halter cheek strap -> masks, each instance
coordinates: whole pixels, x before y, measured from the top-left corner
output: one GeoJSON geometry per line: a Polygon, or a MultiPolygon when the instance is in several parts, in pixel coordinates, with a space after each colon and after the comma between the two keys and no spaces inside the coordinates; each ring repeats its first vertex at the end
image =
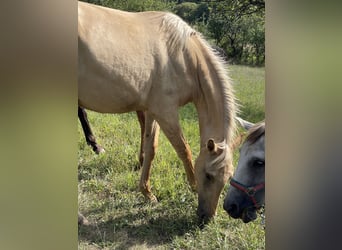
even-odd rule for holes
{"type": "Polygon", "coordinates": [[[247,194],[248,196],[252,201],[255,208],[259,208],[262,206],[256,201],[255,197],[255,194],[259,191],[265,188],[265,183],[261,183],[253,186],[247,186],[237,181],[232,178],[230,182],[231,185],[241,191],[247,194]]]}

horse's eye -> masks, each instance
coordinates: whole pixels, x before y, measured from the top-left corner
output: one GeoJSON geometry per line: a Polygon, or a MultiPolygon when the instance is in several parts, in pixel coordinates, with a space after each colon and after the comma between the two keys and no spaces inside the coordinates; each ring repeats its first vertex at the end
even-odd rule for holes
{"type": "Polygon", "coordinates": [[[210,174],[208,173],[205,174],[206,180],[211,181],[215,178],[210,174]]]}
{"type": "Polygon", "coordinates": [[[253,163],[253,167],[259,168],[260,167],[264,167],[265,165],[265,164],[264,160],[255,160],[253,163]]]}

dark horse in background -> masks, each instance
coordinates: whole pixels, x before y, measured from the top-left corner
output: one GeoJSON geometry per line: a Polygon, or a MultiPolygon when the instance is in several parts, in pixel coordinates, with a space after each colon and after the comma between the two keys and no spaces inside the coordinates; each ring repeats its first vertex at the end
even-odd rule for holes
{"type": "MultiPolygon", "coordinates": [[[[96,141],[96,139],[91,129],[85,109],[79,106],[78,107],[78,117],[82,126],[82,127],[85,137],[87,144],[90,145],[95,153],[98,154],[105,152],[104,148],[99,144],[96,141]]],[[[143,146],[144,140],[145,120],[145,116],[143,111],[136,111],[141,130],[141,139],[139,157],[139,162],[141,167],[143,162],[144,157],[143,146]]]]}

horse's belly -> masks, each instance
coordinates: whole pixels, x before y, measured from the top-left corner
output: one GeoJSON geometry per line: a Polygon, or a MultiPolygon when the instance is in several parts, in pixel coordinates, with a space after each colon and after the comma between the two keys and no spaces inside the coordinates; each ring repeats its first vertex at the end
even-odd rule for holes
{"type": "Polygon", "coordinates": [[[79,81],[78,97],[79,101],[79,105],[83,107],[97,112],[106,113],[121,113],[133,111],[141,109],[139,93],[131,86],[130,86],[99,78],[100,79],[96,79],[90,76],[91,80],[87,79],[87,80],[80,78],[79,81]]]}

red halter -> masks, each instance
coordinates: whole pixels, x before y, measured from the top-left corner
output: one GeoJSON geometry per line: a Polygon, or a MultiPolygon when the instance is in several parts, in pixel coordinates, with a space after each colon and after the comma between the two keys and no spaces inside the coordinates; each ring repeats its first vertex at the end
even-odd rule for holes
{"type": "Polygon", "coordinates": [[[258,209],[262,206],[261,205],[257,203],[257,202],[254,196],[255,196],[256,192],[265,188],[265,183],[261,183],[253,186],[247,186],[241,183],[240,183],[232,178],[230,181],[230,184],[234,187],[243,192],[247,194],[252,201],[255,208],[258,209]]]}

